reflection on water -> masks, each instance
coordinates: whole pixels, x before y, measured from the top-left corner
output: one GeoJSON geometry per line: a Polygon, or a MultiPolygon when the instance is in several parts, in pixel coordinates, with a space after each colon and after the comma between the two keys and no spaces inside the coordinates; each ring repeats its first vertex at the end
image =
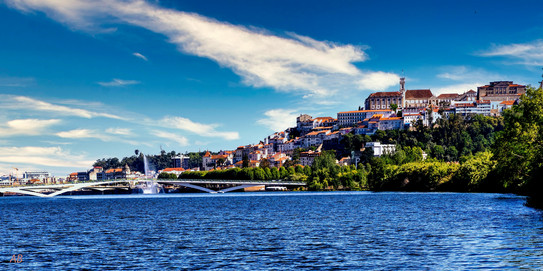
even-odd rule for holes
{"type": "Polygon", "coordinates": [[[475,269],[522,268],[537,269],[543,267],[543,212],[523,206],[524,198],[512,195],[445,193],[380,193],[358,192],[314,193],[270,193],[182,194],[87,196],[62,197],[49,199],[27,197],[6,197],[0,199],[1,240],[3,244],[0,248],[0,268],[8,267],[25,269],[137,269],[141,270],[170,268],[179,269],[213,268],[228,269],[312,269],[321,268],[354,269],[475,269]],[[22,254],[24,261],[16,265],[9,262],[13,254],[22,254]]]}

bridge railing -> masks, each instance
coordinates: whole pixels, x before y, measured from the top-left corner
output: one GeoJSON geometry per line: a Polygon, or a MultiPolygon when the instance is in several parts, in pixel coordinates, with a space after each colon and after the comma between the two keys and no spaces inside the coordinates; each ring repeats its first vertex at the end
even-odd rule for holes
{"type": "Polygon", "coordinates": [[[112,179],[110,180],[104,180],[82,181],[71,181],[59,183],[28,183],[16,185],[0,185],[0,188],[24,187],[30,187],[49,186],[53,186],[51,185],[60,186],[64,185],[85,184],[101,183],[108,182],[117,182],[121,183],[124,182],[141,181],[145,181],[147,180],[142,180],[120,179],[112,179]]]}
{"type": "Polygon", "coordinates": [[[181,182],[192,183],[196,183],[233,184],[241,183],[248,184],[256,184],[260,183],[264,184],[305,185],[305,182],[299,182],[287,180],[280,180],[282,179],[274,180],[236,180],[214,179],[111,179],[107,180],[79,181],[74,181],[59,183],[35,183],[31,184],[11,185],[1,185],[0,188],[23,187],[57,186],[68,185],[81,184],[106,183],[110,182],[111,183],[136,182],[144,182],[148,181],[180,183],[181,182]]]}
{"type": "Polygon", "coordinates": [[[256,183],[271,184],[269,183],[286,184],[306,184],[303,182],[299,182],[287,180],[280,180],[282,179],[274,180],[236,180],[216,179],[158,179],[155,181],[160,182],[173,182],[200,183],[226,183],[224,184],[233,183],[247,183],[251,184],[256,183]]]}

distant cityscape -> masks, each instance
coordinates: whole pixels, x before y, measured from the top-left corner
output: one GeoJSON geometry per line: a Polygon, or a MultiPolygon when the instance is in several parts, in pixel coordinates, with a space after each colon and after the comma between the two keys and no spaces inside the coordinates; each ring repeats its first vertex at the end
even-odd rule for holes
{"type": "MultiPolygon", "coordinates": [[[[328,116],[314,117],[303,113],[296,120],[296,126],[270,135],[258,143],[238,147],[234,150],[224,150],[214,153],[208,151],[203,155],[201,165],[194,167],[189,166],[189,156],[177,155],[172,158],[173,167],[158,170],[149,176],[137,171],[132,171],[128,165],[118,168],[110,168],[94,167],[88,171],[74,172],[67,176],[52,176],[48,171],[24,171],[21,178],[18,169],[14,168],[15,174],[0,177],[0,185],[73,182],[78,181],[93,181],[119,179],[135,179],[145,177],[155,178],[161,173],[180,174],[186,171],[206,171],[239,167],[259,167],[264,161],[267,166],[279,168],[291,164],[294,151],[299,148],[299,166],[311,166],[313,162],[323,151],[336,149],[345,135],[349,133],[356,135],[373,135],[380,130],[390,130],[413,129],[416,122],[428,127],[441,118],[446,118],[454,114],[465,116],[469,115],[500,116],[503,111],[518,103],[520,96],[526,92],[526,86],[509,81],[496,81],[463,93],[445,93],[435,96],[430,89],[405,89],[405,78],[401,77],[399,90],[394,92],[372,92],[357,110],[338,112],[336,118],[328,116]]],[[[375,156],[395,152],[395,145],[376,142],[367,142],[364,148],[372,148],[375,156]]],[[[352,155],[346,155],[336,162],[341,165],[357,164],[358,158],[352,155]]]]}

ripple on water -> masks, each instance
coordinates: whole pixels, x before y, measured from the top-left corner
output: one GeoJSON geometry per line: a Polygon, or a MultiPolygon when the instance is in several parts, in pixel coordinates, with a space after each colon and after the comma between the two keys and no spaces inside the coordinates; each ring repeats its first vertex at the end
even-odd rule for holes
{"type": "Polygon", "coordinates": [[[543,213],[523,206],[524,198],[513,195],[446,193],[399,193],[336,192],[332,193],[235,193],[219,195],[196,194],[154,195],[150,197],[139,195],[61,197],[53,199],[41,199],[29,197],[8,197],[0,199],[0,219],[4,230],[0,232],[3,244],[0,248],[0,268],[8,264],[12,254],[24,254],[24,262],[18,265],[18,269],[62,269],[103,270],[136,269],[147,270],[178,269],[222,269],[241,270],[268,269],[286,270],[299,269],[413,269],[538,269],[543,267],[543,213]]]}

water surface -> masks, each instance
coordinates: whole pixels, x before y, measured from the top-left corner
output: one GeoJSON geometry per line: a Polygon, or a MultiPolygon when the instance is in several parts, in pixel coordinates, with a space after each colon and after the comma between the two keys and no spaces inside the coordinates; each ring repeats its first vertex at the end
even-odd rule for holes
{"type": "Polygon", "coordinates": [[[352,192],[316,193],[276,192],[270,193],[182,194],[149,196],[145,195],[81,196],[46,199],[30,197],[0,197],[1,240],[3,244],[0,249],[0,269],[75,269],[110,270],[133,269],[141,270],[188,269],[230,269],[234,270],[277,269],[287,270],[300,269],[402,269],[406,270],[435,269],[455,270],[462,269],[543,269],[543,212],[523,206],[525,199],[514,195],[451,193],[386,193],[352,192]],[[13,254],[23,254],[23,262],[15,264],[9,262],[13,254]]]}

